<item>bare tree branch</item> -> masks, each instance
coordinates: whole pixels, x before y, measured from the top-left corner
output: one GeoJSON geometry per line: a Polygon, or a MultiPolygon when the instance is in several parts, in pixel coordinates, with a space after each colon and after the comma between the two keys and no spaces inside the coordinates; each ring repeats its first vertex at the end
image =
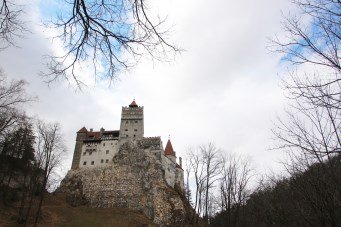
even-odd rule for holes
{"type": "Polygon", "coordinates": [[[78,0],[65,2],[69,8],[68,12],[61,13],[57,21],[53,21],[54,27],[61,32],[56,38],[60,38],[64,44],[65,54],[61,56],[48,56],[47,59],[48,72],[43,72],[42,75],[47,78],[47,82],[52,82],[61,77],[69,79],[72,78],[80,88],[84,84],[79,74],[80,67],[84,64],[94,69],[95,74],[94,78],[103,78],[111,81],[117,78],[117,73],[133,66],[142,58],[150,57],[157,60],[165,60],[169,54],[174,54],[180,50],[177,47],[167,41],[168,30],[163,28],[164,24],[164,20],[158,19],[154,22],[146,5],[146,0],[78,0]]]}
{"type": "Polygon", "coordinates": [[[20,6],[14,4],[12,0],[1,0],[0,3],[0,51],[10,46],[16,46],[15,44],[16,38],[21,37],[23,37],[23,34],[27,31],[25,27],[25,24],[21,19],[23,12],[23,11],[20,6]]]}

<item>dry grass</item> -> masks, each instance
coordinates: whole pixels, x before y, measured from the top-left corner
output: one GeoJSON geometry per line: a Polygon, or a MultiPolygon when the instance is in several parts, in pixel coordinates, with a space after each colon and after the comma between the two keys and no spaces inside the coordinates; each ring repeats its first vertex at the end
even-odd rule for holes
{"type": "MultiPolygon", "coordinates": [[[[157,226],[143,214],[132,210],[115,208],[90,208],[85,206],[73,207],[66,203],[65,196],[63,195],[48,195],[43,206],[43,215],[39,226],[81,226],[85,227],[89,226],[104,226],[132,227],[157,226]]],[[[0,206],[0,226],[18,226],[15,221],[15,215],[17,214],[18,204],[14,204],[11,206],[0,206]]]]}

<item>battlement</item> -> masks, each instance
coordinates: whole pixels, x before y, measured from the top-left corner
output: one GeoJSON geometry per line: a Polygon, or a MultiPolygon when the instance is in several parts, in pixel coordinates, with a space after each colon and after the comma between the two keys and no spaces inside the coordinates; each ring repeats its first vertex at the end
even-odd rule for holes
{"type": "Polygon", "coordinates": [[[143,139],[138,141],[138,146],[144,149],[150,148],[160,150],[162,147],[162,142],[161,137],[144,137],[143,139]]]}
{"type": "Polygon", "coordinates": [[[122,111],[121,118],[122,120],[133,119],[138,119],[142,120],[143,118],[143,107],[133,107],[135,108],[127,107],[122,107],[122,111]]]}

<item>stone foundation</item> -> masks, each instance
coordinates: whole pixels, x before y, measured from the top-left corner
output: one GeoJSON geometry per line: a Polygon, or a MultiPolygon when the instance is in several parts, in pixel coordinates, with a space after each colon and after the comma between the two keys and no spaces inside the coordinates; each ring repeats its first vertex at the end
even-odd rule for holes
{"type": "Polygon", "coordinates": [[[71,204],[75,206],[86,204],[92,207],[110,208],[109,207],[127,208],[142,212],[148,216],[154,223],[162,225],[181,225],[185,223],[186,219],[186,212],[185,205],[179,193],[166,183],[165,176],[160,160],[155,156],[146,154],[144,148],[136,143],[124,143],[113,159],[113,165],[108,166],[70,170],[61,184],[59,191],[66,193],[71,204]]]}

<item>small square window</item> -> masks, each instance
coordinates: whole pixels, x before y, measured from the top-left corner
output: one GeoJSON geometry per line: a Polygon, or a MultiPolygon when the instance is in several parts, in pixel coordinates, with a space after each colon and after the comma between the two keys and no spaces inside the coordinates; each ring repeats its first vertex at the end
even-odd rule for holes
{"type": "Polygon", "coordinates": [[[83,152],[83,155],[86,155],[86,152],[83,152]]]}
{"type": "Polygon", "coordinates": [[[128,131],[128,129],[125,129],[125,131],[128,131]]]}
{"type": "Polygon", "coordinates": [[[91,165],[94,165],[94,161],[93,162],[92,160],[91,165]]]}
{"type": "Polygon", "coordinates": [[[134,137],[136,137],[135,133],[133,136],[134,137]]]}
{"type": "Polygon", "coordinates": [[[130,121],[126,121],[126,124],[130,123],[128,122],[130,121]]]}
{"type": "Polygon", "coordinates": [[[87,162],[85,162],[87,161],[83,162],[83,165],[86,165],[87,162]]]}
{"type": "Polygon", "coordinates": [[[92,152],[90,152],[89,155],[92,155],[92,152]]]}
{"type": "Polygon", "coordinates": [[[134,129],[135,132],[137,132],[137,129],[134,129]]]}
{"type": "Polygon", "coordinates": [[[103,146],[105,146],[105,143],[103,143],[103,146]]]}
{"type": "Polygon", "coordinates": [[[135,121],[135,123],[138,123],[138,121],[135,121]]]}
{"type": "Polygon", "coordinates": [[[106,159],[106,163],[110,162],[109,161],[109,159],[106,159]]]}
{"type": "Polygon", "coordinates": [[[128,135],[125,136],[128,137],[128,135]]]}
{"type": "Polygon", "coordinates": [[[109,154],[109,150],[106,150],[106,154],[109,154]]]}
{"type": "Polygon", "coordinates": [[[101,163],[104,163],[104,161],[105,160],[101,159],[101,163]]]}

